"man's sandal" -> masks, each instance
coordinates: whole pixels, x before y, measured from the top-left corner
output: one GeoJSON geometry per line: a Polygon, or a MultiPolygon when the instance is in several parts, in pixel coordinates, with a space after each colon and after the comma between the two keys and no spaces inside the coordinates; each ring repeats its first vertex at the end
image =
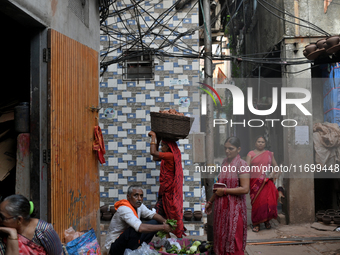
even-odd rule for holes
{"type": "Polygon", "coordinates": [[[257,233],[258,232],[260,231],[260,225],[253,225],[252,231],[257,233]]]}
{"type": "Polygon", "coordinates": [[[271,225],[269,221],[265,221],[267,222],[264,222],[266,230],[267,229],[271,229],[271,225]]]}

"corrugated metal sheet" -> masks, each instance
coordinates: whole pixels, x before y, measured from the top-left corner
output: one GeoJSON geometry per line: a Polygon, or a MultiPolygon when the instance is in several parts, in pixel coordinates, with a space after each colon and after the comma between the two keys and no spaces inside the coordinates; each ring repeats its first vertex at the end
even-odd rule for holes
{"type": "Polygon", "coordinates": [[[98,52],[51,29],[49,36],[51,53],[50,62],[50,89],[49,93],[50,107],[50,147],[51,151],[50,158],[50,196],[49,215],[50,221],[62,239],[64,235],[64,230],[71,226],[78,231],[92,228],[96,229],[97,217],[100,196],[99,191],[98,161],[92,147],[94,136],[94,126],[98,124],[97,111],[91,111],[90,107],[97,107],[99,102],[98,71],[98,52]]]}

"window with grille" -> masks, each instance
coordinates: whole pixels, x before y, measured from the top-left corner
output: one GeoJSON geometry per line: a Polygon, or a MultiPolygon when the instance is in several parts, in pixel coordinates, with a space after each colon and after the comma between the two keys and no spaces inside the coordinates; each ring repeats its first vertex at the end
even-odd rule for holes
{"type": "Polygon", "coordinates": [[[130,50],[124,52],[125,59],[123,67],[123,79],[126,80],[134,80],[149,79],[153,79],[154,73],[154,69],[153,58],[152,54],[143,52],[144,51],[134,51],[130,50]]]}

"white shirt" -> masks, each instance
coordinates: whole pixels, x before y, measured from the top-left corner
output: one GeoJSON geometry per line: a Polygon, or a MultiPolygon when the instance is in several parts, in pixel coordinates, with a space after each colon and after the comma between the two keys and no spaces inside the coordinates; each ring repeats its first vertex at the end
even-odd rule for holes
{"type": "Polygon", "coordinates": [[[130,226],[138,232],[139,228],[142,223],[140,218],[152,219],[156,212],[149,210],[143,203],[138,209],[137,207],[137,211],[138,219],[133,212],[129,207],[125,206],[120,206],[114,215],[110,223],[105,243],[105,247],[108,251],[110,249],[111,245],[120,235],[123,232],[130,226]]]}

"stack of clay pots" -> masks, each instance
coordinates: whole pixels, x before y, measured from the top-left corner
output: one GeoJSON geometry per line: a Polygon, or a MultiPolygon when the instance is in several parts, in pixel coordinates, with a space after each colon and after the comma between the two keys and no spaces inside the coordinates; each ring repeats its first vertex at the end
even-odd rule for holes
{"type": "Polygon", "coordinates": [[[188,210],[184,212],[183,216],[185,221],[190,221],[194,220],[196,221],[200,221],[202,217],[203,216],[202,211],[196,211],[192,212],[191,210],[188,210]]]}
{"type": "Polygon", "coordinates": [[[108,205],[105,205],[100,207],[101,220],[104,221],[111,221],[112,218],[116,211],[114,207],[115,206],[110,206],[110,209],[108,205]]]}
{"type": "Polygon", "coordinates": [[[340,48],[340,35],[335,35],[337,36],[333,36],[326,38],[324,38],[319,40],[315,43],[311,43],[305,46],[303,53],[306,58],[310,60],[314,60],[317,58],[321,55],[330,55],[337,52],[340,48]]]}
{"type": "Polygon", "coordinates": [[[325,224],[331,224],[333,220],[334,225],[335,224],[340,224],[340,210],[329,209],[325,211],[323,210],[319,210],[316,215],[317,220],[320,221],[321,221],[325,224]]]}

